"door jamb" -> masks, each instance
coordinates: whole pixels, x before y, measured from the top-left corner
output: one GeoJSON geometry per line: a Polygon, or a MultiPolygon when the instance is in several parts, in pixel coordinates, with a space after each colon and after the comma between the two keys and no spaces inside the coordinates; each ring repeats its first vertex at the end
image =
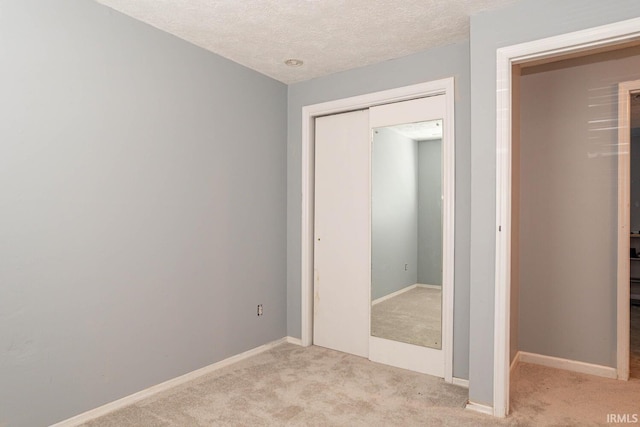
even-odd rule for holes
{"type": "Polygon", "coordinates": [[[511,254],[511,166],[512,72],[513,65],[612,46],[633,41],[640,40],[640,18],[632,19],[497,49],[496,114],[496,220],[495,274],[494,357],[493,411],[494,416],[505,417],[509,409],[510,326],[510,278],[511,254]]]}
{"type": "Polygon", "coordinates": [[[313,271],[314,177],[314,121],[316,117],[367,108],[385,104],[442,94],[446,95],[446,119],[449,125],[444,128],[445,136],[452,144],[443,144],[443,156],[445,164],[445,177],[451,184],[445,194],[450,203],[444,205],[443,226],[451,230],[449,239],[443,239],[443,256],[447,261],[443,267],[443,283],[449,277],[449,293],[443,288],[443,303],[449,307],[448,319],[443,315],[442,330],[445,355],[445,381],[453,382],[453,314],[454,274],[455,156],[454,77],[443,79],[342,99],[302,107],[302,201],[301,234],[301,341],[303,346],[310,346],[313,342],[313,271]]]}
{"type": "Polygon", "coordinates": [[[625,381],[629,379],[630,315],[629,301],[630,297],[630,261],[629,257],[630,239],[630,155],[631,144],[630,101],[631,93],[640,91],[640,80],[619,83],[618,88],[618,242],[617,287],[617,378],[625,381]]]}

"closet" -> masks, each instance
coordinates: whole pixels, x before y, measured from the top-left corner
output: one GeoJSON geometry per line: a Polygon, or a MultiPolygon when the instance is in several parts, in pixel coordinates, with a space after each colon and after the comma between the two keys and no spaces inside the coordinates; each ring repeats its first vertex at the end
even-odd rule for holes
{"type": "Polygon", "coordinates": [[[453,132],[445,132],[452,120],[446,117],[447,95],[441,94],[315,118],[315,157],[313,281],[313,344],[368,358],[374,361],[441,377],[451,376],[453,305],[453,132]],[[405,331],[414,330],[420,339],[404,339],[392,334],[372,333],[372,305],[383,299],[391,299],[422,286],[411,273],[419,262],[416,256],[396,256],[410,244],[417,252],[419,242],[435,253],[434,282],[415,295],[431,294],[437,305],[422,305],[412,312],[413,300],[403,307],[404,312],[393,311],[386,325],[405,331]],[[372,222],[373,176],[385,157],[393,157],[394,149],[407,151],[407,146],[417,154],[412,160],[386,171],[391,179],[397,175],[415,176],[415,186],[410,188],[393,188],[393,195],[404,193],[416,200],[413,213],[384,218],[380,212],[395,214],[406,207],[396,197],[386,198],[382,209],[375,210],[377,221],[372,222]],[[414,236],[404,240],[395,235],[405,234],[411,226],[403,223],[402,217],[411,217],[418,229],[418,176],[431,176],[437,183],[437,197],[431,196],[429,210],[433,216],[428,223],[435,224],[431,239],[414,236]],[[442,149],[424,151],[436,153],[437,169],[433,167],[434,158],[427,167],[437,171],[437,180],[433,174],[418,175],[418,143],[428,140],[435,144],[441,141],[442,149]],[[374,163],[374,134],[381,133],[398,136],[385,148],[393,150],[374,163]],[[376,226],[385,221],[386,233],[378,233],[376,226]],[[377,282],[383,282],[384,292],[371,287],[377,282]],[[375,279],[378,271],[384,271],[383,278],[375,279]],[[406,324],[407,319],[422,323],[406,324]],[[389,253],[388,257],[381,257],[380,253],[389,253]],[[399,250],[380,250],[394,247],[399,250]]]}

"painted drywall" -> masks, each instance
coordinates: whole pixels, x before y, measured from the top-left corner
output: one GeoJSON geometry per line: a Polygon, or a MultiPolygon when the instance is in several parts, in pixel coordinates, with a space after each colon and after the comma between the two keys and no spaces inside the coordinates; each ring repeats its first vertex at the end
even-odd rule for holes
{"type": "Polygon", "coordinates": [[[417,279],[419,284],[442,285],[442,268],[443,264],[442,245],[442,234],[443,230],[442,213],[442,141],[438,140],[417,141],[418,153],[418,245],[417,251],[418,263],[417,279]]]}
{"type": "Polygon", "coordinates": [[[616,366],[617,224],[617,145],[618,82],[640,79],[640,48],[632,48],[523,69],[521,80],[520,227],[520,286],[519,349],[523,351],[612,367],[616,366]]]}
{"type": "Polygon", "coordinates": [[[496,162],[496,52],[497,48],[557,35],[640,16],[640,3],[635,0],[562,0],[524,0],[498,10],[482,13],[471,17],[470,44],[471,96],[471,127],[473,131],[473,142],[471,146],[471,169],[470,272],[470,350],[469,359],[470,401],[493,405],[494,282],[495,276],[496,178],[495,170],[496,162]]]}
{"type": "Polygon", "coordinates": [[[15,427],[48,425],[286,335],[285,245],[286,220],[286,86],[88,0],[1,0],[0,5],[0,309],[0,424],[15,427]],[[256,317],[256,305],[264,304],[264,317],[256,317]]]}
{"type": "Polygon", "coordinates": [[[456,174],[455,255],[454,338],[454,357],[453,372],[455,377],[468,378],[469,328],[469,266],[470,176],[471,166],[470,129],[469,44],[465,42],[434,49],[421,53],[288,86],[287,204],[287,334],[294,337],[301,337],[301,226],[302,162],[301,158],[302,132],[302,107],[308,105],[455,76],[456,93],[455,98],[456,174]]]}
{"type": "Polygon", "coordinates": [[[416,141],[401,135],[395,131],[387,128],[379,128],[374,131],[372,143],[371,176],[371,294],[372,301],[417,283],[418,273],[418,147],[416,141]]]}

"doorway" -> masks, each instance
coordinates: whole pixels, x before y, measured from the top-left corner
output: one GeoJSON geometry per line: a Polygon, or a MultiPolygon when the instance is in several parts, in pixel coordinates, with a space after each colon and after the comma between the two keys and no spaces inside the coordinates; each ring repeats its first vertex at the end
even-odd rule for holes
{"type": "MultiPolygon", "coordinates": [[[[630,184],[627,189],[630,195],[629,200],[629,221],[630,239],[629,243],[630,255],[630,261],[628,266],[624,265],[621,267],[628,273],[630,281],[629,287],[630,311],[629,315],[628,354],[629,378],[640,379],[640,80],[623,82],[619,86],[618,102],[619,106],[619,126],[620,130],[619,139],[620,145],[626,144],[630,150],[628,161],[620,166],[621,170],[630,177],[630,184]]],[[[628,319],[621,319],[621,323],[626,321],[628,319]]]]}
{"type": "MultiPolygon", "coordinates": [[[[316,295],[314,293],[314,247],[317,237],[314,238],[316,205],[314,207],[315,190],[319,184],[314,182],[315,168],[315,122],[317,118],[353,111],[379,107],[397,102],[432,97],[437,97],[443,99],[444,121],[448,124],[444,127],[443,140],[448,142],[442,146],[443,169],[442,180],[447,183],[443,188],[443,199],[442,220],[444,232],[442,246],[443,259],[442,270],[443,282],[451,284],[442,290],[442,323],[441,350],[444,355],[442,375],[447,381],[452,382],[453,304],[453,287],[454,255],[453,248],[454,226],[454,115],[453,104],[454,82],[452,78],[442,80],[310,106],[303,107],[303,201],[302,262],[302,345],[310,345],[314,343],[314,308],[316,295]]],[[[367,316],[367,333],[365,338],[369,339],[369,316],[367,316]]],[[[363,303],[370,305],[370,295],[363,303]]],[[[403,355],[406,351],[394,352],[403,355]]],[[[370,276],[371,269],[368,265],[367,268],[370,276]]]]}
{"type": "MultiPolygon", "coordinates": [[[[640,69],[640,48],[632,47],[538,65],[521,67],[517,84],[519,88],[519,113],[520,139],[514,138],[513,178],[512,290],[522,303],[512,299],[512,361],[518,355],[523,361],[614,378],[626,379],[625,368],[628,350],[622,348],[618,359],[616,328],[618,313],[623,320],[625,312],[617,313],[616,285],[619,277],[623,288],[629,286],[629,271],[618,272],[619,264],[629,266],[629,249],[622,250],[623,259],[617,260],[619,217],[628,225],[629,195],[629,142],[618,143],[618,136],[629,132],[628,126],[618,120],[618,76],[633,76],[635,70],[640,69]]],[[[619,332],[627,337],[620,340],[628,342],[628,320],[622,324],[619,332]]],[[[638,259],[631,257],[631,269],[640,277],[638,259]]],[[[640,217],[632,229],[640,230],[640,217]]],[[[629,246],[628,233],[622,243],[629,246]]],[[[620,101],[628,100],[628,90],[620,101]]],[[[640,196],[635,203],[640,205],[640,196]]]]}
{"type": "MultiPolygon", "coordinates": [[[[513,66],[534,61],[547,61],[551,58],[563,55],[583,55],[590,50],[607,48],[625,43],[636,42],[640,37],[637,19],[619,23],[500,49],[497,52],[498,61],[497,100],[497,167],[496,180],[497,188],[496,207],[497,211],[496,244],[495,340],[494,367],[494,415],[507,416],[509,405],[509,370],[511,359],[511,332],[512,270],[512,217],[513,211],[512,198],[513,194],[512,181],[513,168],[512,159],[514,123],[512,125],[512,98],[515,86],[512,77],[513,66]]],[[[623,291],[623,287],[618,287],[617,311],[623,315],[629,311],[629,299],[622,305],[620,296],[623,291]]],[[[624,232],[628,243],[629,233],[628,228],[624,232]]],[[[624,257],[628,260],[628,250],[624,257]]],[[[621,356],[619,350],[617,356],[621,356]]]]}

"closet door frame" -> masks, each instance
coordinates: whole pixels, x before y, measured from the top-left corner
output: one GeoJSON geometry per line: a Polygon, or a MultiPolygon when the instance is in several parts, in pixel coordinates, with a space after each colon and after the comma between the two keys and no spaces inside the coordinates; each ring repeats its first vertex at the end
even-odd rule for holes
{"type": "Polygon", "coordinates": [[[451,290],[443,297],[443,305],[449,306],[448,319],[443,319],[443,348],[445,352],[445,361],[444,380],[453,383],[452,367],[453,357],[453,317],[454,273],[455,177],[455,152],[454,77],[347,98],[302,107],[302,202],[301,235],[301,345],[306,346],[313,345],[313,282],[314,216],[314,154],[315,117],[368,108],[375,106],[435,95],[445,95],[446,103],[446,118],[448,125],[444,127],[443,140],[452,142],[443,146],[443,180],[452,183],[445,190],[445,199],[449,201],[444,207],[443,220],[443,230],[450,230],[450,237],[444,239],[443,254],[445,261],[443,269],[443,277],[450,277],[451,290]]]}

